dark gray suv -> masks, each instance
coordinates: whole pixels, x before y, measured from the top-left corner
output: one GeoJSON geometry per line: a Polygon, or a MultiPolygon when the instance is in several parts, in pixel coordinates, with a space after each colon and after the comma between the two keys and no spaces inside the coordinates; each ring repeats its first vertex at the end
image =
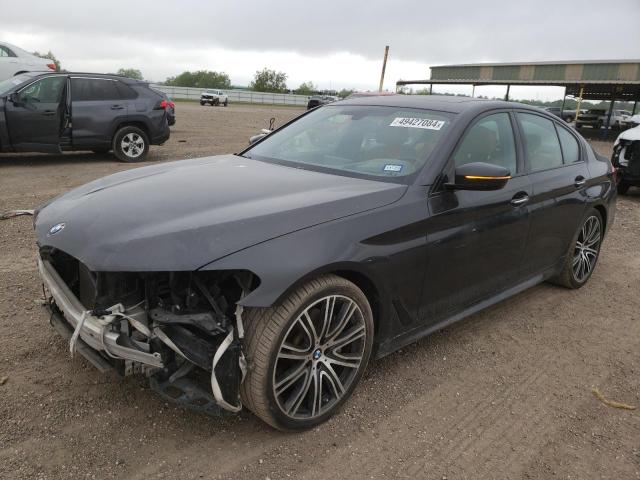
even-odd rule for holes
{"type": "Polygon", "coordinates": [[[166,99],[150,88],[147,83],[115,75],[71,73],[38,73],[32,72],[15,76],[0,83],[0,152],[33,152],[60,153],[65,150],[88,150],[103,154],[112,150],[118,159],[126,162],[139,161],[145,158],[151,145],[161,145],[170,137],[167,110],[169,105],[166,99]]]}

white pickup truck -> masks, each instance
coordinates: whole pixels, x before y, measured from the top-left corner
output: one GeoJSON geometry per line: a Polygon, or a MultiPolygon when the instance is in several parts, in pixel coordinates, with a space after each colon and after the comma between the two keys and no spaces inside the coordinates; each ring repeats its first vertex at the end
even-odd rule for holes
{"type": "Polygon", "coordinates": [[[210,104],[212,106],[216,106],[223,105],[226,107],[228,104],[228,96],[221,90],[207,90],[202,93],[200,99],[200,105],[210,104]]]}

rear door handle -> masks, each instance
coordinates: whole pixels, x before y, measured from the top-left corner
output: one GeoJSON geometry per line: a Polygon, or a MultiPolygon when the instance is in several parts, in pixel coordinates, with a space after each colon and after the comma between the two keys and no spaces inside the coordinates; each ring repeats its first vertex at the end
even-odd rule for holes
{"type": "Polygon", "coordinates": [[[125,108],[121,105],[112,105],[111,108],[113,110],[120,110],[125,108]]]}
{"type": "Polygon", "coordinates": [[[576,188],[580,188],[584,186],[586,183],[586,179],[582,176],[577,176],[574,181],[574,185],[576,188]]]}
{"type": "Polygon", "coordinates": [[[530,197],[525,193],[526,194],[516,194],[516,196],[514,196],[510,202],[511,205],[516,206],[520,206],[525,204],[529,201],[530,197]]]}

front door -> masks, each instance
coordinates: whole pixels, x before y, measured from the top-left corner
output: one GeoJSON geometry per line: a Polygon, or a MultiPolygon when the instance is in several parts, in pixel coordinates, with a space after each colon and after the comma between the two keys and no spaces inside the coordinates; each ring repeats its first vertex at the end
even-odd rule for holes
{"type": "Polygon", "coordinates": [[[60,153],[60,138],[65,118],[65,94],[67,77],[60,75],[40,79],[18,91],[14,101],[8,101],[5,108],[8,130],[12,146],[17,151],[26,151],[56,153],[60,153]]]}
{"type": "Polygon", "coordinates": [[[519,273],[529,226],[528,197],[531,193],[531,187],[528,177],[521,174],[524,165],[517,152],[514,130],[514,120],[508,111],[484,115],[469,128],[455,152],[448,167],[448,177],[452,178],[454,168],[468,163],[479,162],[492,163],[509,169],[512,177],[503,189],[491,191],[440,190],[430,197],[429,204],[431,215],[427,229],[427,273],[424,287],[421,317],[426,324],[437,323],[473,305],[515,285],[521,280],[519,273]]]}

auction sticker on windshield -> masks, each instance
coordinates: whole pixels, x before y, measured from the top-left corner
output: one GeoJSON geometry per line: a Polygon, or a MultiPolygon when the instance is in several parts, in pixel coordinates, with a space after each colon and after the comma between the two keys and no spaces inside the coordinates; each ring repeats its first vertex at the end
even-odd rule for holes
{"type": "Polygon", "coordinates": [[[397,117],[388,125],[394,127],[417,128],[425,129],[440,130],[444,125],[446,121],[440,120],[436,120],[420,118],[413,118],[397,117]]]}

